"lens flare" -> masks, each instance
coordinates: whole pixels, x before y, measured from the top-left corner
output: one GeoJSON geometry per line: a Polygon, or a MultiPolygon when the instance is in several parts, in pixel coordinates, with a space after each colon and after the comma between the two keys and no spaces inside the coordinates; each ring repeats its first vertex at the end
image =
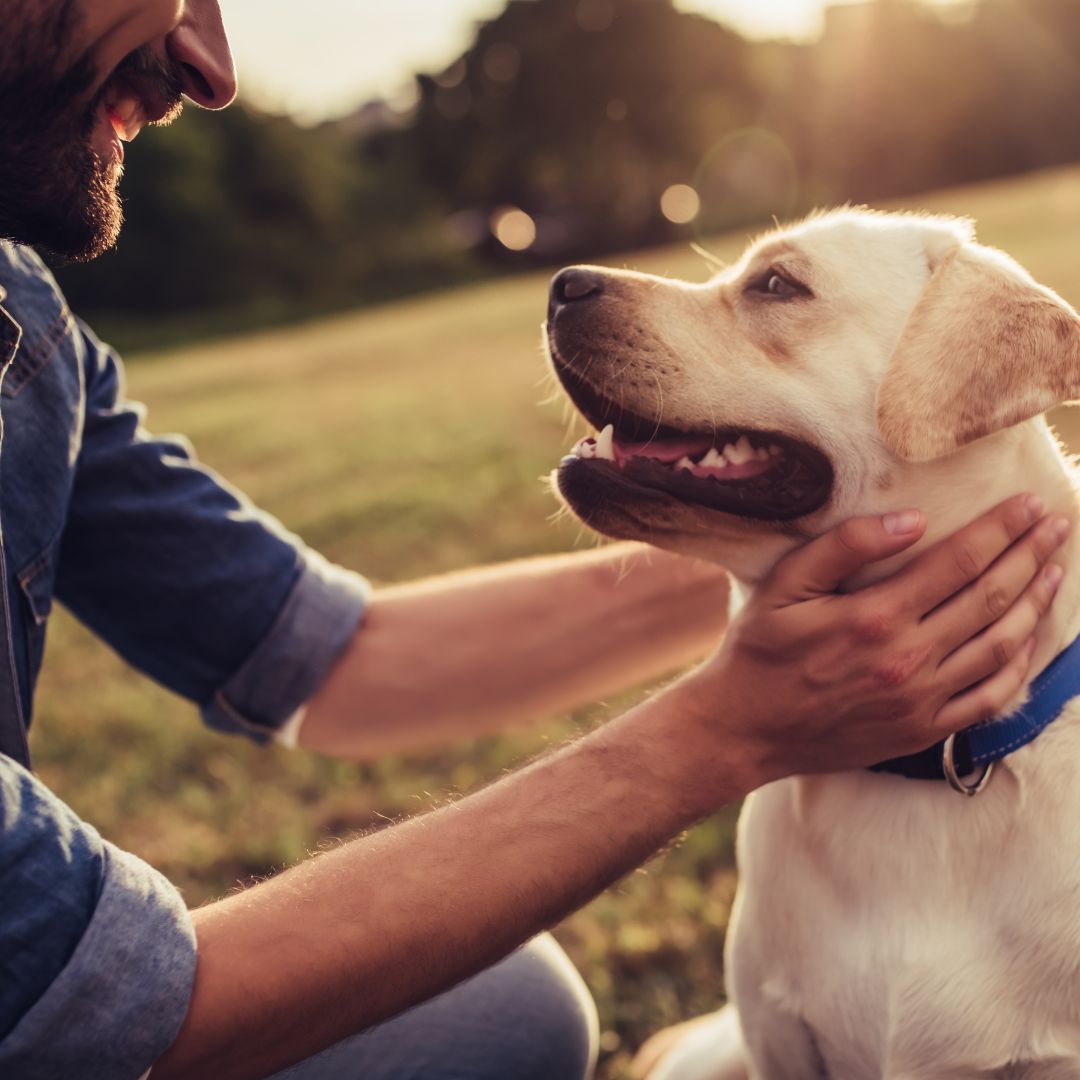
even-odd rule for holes
{"type": "Polygon", "coordinates": [[[696,220],[703,231],[707,232],[751,221],[764,221],[775,215],[782,217],[790,215],[798,204],[799,178],[794,156],[784,140],[776,133],[764,128],[755,127],[734,130],[713,147],[703,158],[691,183],[701,200],[702,211],[696,220]]]}

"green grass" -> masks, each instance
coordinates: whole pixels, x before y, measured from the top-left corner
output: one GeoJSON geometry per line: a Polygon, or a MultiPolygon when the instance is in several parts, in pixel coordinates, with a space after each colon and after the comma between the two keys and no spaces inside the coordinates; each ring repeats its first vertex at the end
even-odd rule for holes
{"type": "MultiPolygon", "coordinates": [[[[414,299],[298,327],[138,359],[130,368],[130,393],[150,404],[152,429],[188,433],[206,460],[330,557],[386,583],[471,564],[594,543],[574,526],[549,521],[555,504],[540,481],[570,442],[566,409],[551,397],[539,346],[547,276],[535,275],[414,299]]],[[[331,837],[344,837],[476,786],[606,713],[602,706],[582,716],[555,718],[536,733],[452,747],[442,753],[360,767],[250,746],[202,731],[191,708],[129,671],[63,613],[52,625],[33,738],[37,766],[45,780],[108,837],[143,856],[173,878],[193,905],[295,861],[331,837]]],[[[620,1077],[630,1051],[648,1032],[720,1001],[722,940],[733,890],[731,812],[697,829],[680,846],[570,919],[558,932],[598,997],[605,1032],[603,1078],[620,1077]]],[[[1004,247],[1072,301],[1080,301],[1080,169],[935,194],[906,206],[976,216],[982,240],[1004,247]]],[[[704,262],[684,246],[625,260],[638,268],[700,280],[708,274],[704,262]]],[[[736,256],[746,238],[737,234],[708,244],[723,259],[736,256]]]]}

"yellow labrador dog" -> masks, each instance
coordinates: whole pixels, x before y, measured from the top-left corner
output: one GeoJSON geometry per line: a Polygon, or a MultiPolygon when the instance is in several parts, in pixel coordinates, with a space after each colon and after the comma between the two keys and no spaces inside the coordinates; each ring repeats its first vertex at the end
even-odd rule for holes
{"type": "MultiPolygon", "coordinates": [[[[567,393],[597,431],[560,464],[556,486],[570,509],[596,531],[714,560],[751,591],[782,555],[849,517],[917,506],[928,512],[932,543],[1019,490],[1033,490],[1055,511],[1077,518],[1076,476],[1041,414],[1080,393],[1080,317],[1003,253],[976,244],[970,224],[961,220],[844,210],[816,216],[755,243],[736,266],[703,286],[581,266],[564,271],[553,282],[547,333],[552,364],[567,393]]],[[[1072,575],[1040,631],[1032,673],[1047,671],[1014,704],[1045,713],[1037,740],[1022,710],[975,729],[931,755],[889,764],[890,769],[791,779],[771,785],[748,800],[739,827],[740,888],[728,941],[729,1010],[703,1022],[661,1062],[653,1076],[666,1080],[919,1078],[1080,1078],[1080,705],[1064,703],[1078,691],[1079,575],[1072,575]]],[[[893,571],[909,553],[850,582],[854,588],[893,571]]],[[[1076,555],[1075,537],[1055,557],[1064,565],[1076,555]]]]}

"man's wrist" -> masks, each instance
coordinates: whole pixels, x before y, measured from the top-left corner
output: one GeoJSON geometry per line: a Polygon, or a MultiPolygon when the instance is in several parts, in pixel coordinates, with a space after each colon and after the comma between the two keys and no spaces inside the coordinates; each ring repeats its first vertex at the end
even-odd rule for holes
{"type": "Polygon", "coordinates": [[[724,699],[722,681],[697,669],[652,697],[614,725],[625,726],[627,739],[639,740],[647,755],[649,771],[662,788],[668,803],[681,818],[683,829],[742,798],[776,776],[769,772],[758,741],[740,737],[733,725],[724,721],[729,704],[724,699]]]}

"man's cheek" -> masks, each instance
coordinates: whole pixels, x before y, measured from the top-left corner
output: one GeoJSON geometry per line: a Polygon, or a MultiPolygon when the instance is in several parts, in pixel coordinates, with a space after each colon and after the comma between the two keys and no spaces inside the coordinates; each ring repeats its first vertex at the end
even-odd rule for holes
{"type": "Polygon", "coordinates": [[[79,14],[74,31],[74,39],[70,44],[68,60],[90,54],[97,74],[97,87],[104,83],[124,58],[137,49],[164,39],[179,23],[184,15],[185,0],[75,0],[79,14]]]}

